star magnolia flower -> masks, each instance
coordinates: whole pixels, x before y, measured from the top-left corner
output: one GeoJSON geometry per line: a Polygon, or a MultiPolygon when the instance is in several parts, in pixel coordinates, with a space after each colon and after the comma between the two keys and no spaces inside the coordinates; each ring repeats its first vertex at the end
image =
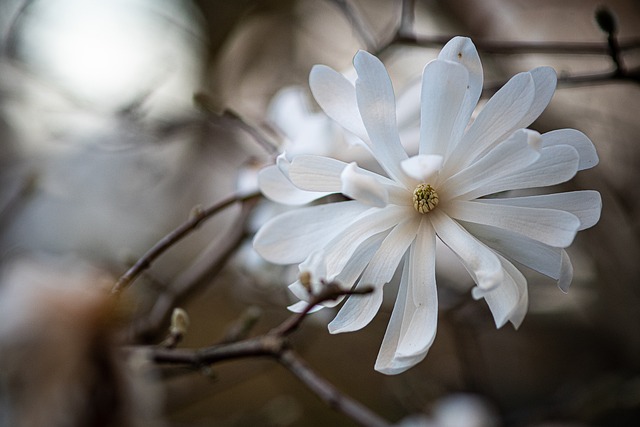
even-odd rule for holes
{"type": "MultiPolygon", "coordinates": [[[[469,38],[455,37],[443,49],[437,58],[426,65],[423,72],[419,155],[409,157],[401,145],[397,129],[394,91],[384,65],[375,57],[360,50],[353,59],[358,76],[355,86],[331,68],[315,65],[310,74],[311,89],[320,106],[332,118],[365,141],[387,176],[327,157],[300,155],[282,169],[294,185],[319,197],[340,192],[350,200],[304,207],[284,213],[265,224],[255,236],[254,246],[265,259],[280,264],[298,264],[314,278],[338,282],[347,288],[373,286],[373,294],[349,297],[328,327],[331,333],[359,330],[370,322],[383,302],[382,287],[391,280],[400,263],[403,271],[396,300],[374,369],[390,375],[402,372],[423,360],[435,337],[438,309],[435,275],[435,239],[439,239],[457,255],[475,283],[472,293],[475,299],[485,298],[498,328],[509,321],[518,328],[528,308],[527,280],[513,263],[519,263],[557,280],[560,288],[566,292],[572,277],[572,266],[564,248],[570,245],[578,231],[592,226],[600,219],[601,197],[595,190],[514,197],[506,191],[555,185],[571,179],[577,171],[594,166],[598,161],[592,142],[576,129],[562,129],[541,135],[527,128],[547,106],[555,90],[556,74],[546,66],[516,75],[488,101],[470,125],[471,117],[479,99],[483,83],[482,68],[477,51],[469,38]]],[[[300,299],[309,299],[307,288],[297,281],[289,287],[300,299]]]]}

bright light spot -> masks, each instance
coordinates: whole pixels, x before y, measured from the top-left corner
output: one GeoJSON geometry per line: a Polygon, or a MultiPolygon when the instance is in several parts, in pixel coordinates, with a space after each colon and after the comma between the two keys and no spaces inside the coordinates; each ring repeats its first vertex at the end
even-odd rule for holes
{"type": "Polygon", "coordinates": [[[195,45],[191,31],[198,33],[198,22],[188,15],[186,10],[176,7],[176,2],[145,0],[51,0],[34,3],[29,9],[23,36],[22,52],[28,63],[36,67],[46,78],[50,79],[74,96],[100,107],[115,108],[123,106],[177,78],[182,81],[194,78],[195,45]]]}

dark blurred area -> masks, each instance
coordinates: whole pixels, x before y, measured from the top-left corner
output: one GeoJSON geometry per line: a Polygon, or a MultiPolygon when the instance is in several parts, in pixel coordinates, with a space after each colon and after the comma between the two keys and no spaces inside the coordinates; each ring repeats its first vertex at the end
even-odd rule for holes
{"type": "MultiPolygon", "coordinates": [[[[420,47],[390,44],[402,18],[402,0],[239,0],[235,1],[139,0],[0,0],[0,299],[0,426],[42,426],[42,418],[22,414],[68,408],[48,425],[76,426],[91,418],[74,407],[119,396],[122,419],[98,417],[105,426],[117,425],[220,426],[299,426],[356,425],[330,409],[286,371],[267,359],[237,360],[201,370],[161,369],[118,351],[118,331],[148,316],[159,296],[189,289],[178,301],[189,314],[191,326],[182,347],[204,347],[217,341],[250,306],[262,312],[253,334],[264,333],[287,317],[289,273],[272,266],[247,267],[253,258],[243,249],[220,271],[216,249],[251,227],[239,205],[223,211],[163,256],[129,289],[109,322],[97,315],[104,303],[93,291],[106,288],[160,238],[186,220],[196,205],[208,206],[234,192],[251,166],[271,161],[271,155],[247,129],[252,129],[278,145],[283,141],[269,115],[270,101],[279,90],[292,84],[306,88],[309,69],[318,62],[346,72],[357,48],[379,53],[398,89],[419,76],[425,63],[436,56],[439,46],[420,47]],[[27,381],[17,381],[22,370],[33,371],[27,381]],[[100,383],[113,392],[97,394],[100,383]]],[[[612,80],[560,86],[549,107],[532,127],[539,131],[575,127],[589,136],[598,150],[600,165],[579,175],[560,190],[595,189],[602,194],[603,208],[600,224],[579,234],[569,251],[576,271],[569,294],[562,294],[553,281],[527,270],[531,307],[520,330],[496,329],[486,305],[439,277],[441,307],[438,336],[425,361],[405,373],[389,378],[372,370],[389,316],[392,299],[367,329],[344,335],[329,335],[325,327],[331,313],[313,313],[293,338],[293,345],[317,372],[384,418],[407,425],[464,426],[640,426],[640,85],[637,81],[612,80]]],[[[424,36],[465,35],[475,40],[541,42],[550,41],[607,43],[593,16],[603,5],[617,17],[619,41],[640,39],[640,4],[636,1],[417,0],[413,32],[424,36]]],[[[560,77],[610,71],[614,64],[606,54],[493,54],[480,51],[487,85],[504,82],[515,73],[544,65],[554,66],[560,77]]],[[[158,330],[147,331],[137,342],[160,343],[169,324],[166,318],[158,330]]],[[[640,66],[640,49],[625,51],[622,59],[629,70],[640,66]]]]}

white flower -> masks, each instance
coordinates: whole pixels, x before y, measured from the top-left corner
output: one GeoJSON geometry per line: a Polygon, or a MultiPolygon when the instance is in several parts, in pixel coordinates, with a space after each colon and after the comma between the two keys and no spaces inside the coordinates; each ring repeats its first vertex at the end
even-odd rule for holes
{"type": "MultiPolygon", "coordinates": [[[[555,89],[556,76],[552,68],[544,67],[516,75],[490,99],[469,126],[470,119],[479,99],[483,82],[481,62],[472,41],[458,36],[445,45],[438,58],[428,63],[423,71],[419,154],[410,158],[401,145],[396,122],[396,109],[392,84],[383,65],[377,58],[360,50],[353,59],[358,76],[355,86],[331,68],[315,65],[310,74],[311,89],[320,106],[332,118],[367,143],[386,177],[330,157],[301,155],[281,167],[293,184],[316,198],[339,192],[353,200],[314,205],[287,212],[266,223],[254,238],[254,246],[266,260],[283,264],[302,263],[300,269],[325,280],[338,282],[347,287],[375,286],[373,294],[348,298],[328,328],[333,333],[358,330],[368,324],[380,308],[383,287],[402,263],[402,277],[393,312],[374,369],[387,374],[401,373],[423,359],[435,338],[438,309],[435,278],[435,239],[439,239],[458,256],[476,284],[471,295],[486,299],[498,328],[509,321],[518,328],[528,308],[527,283],[514,261],[555,279],[565,292],[572,278],[572,267],[564,248],[570,245],[578,231],[592,226],[600,219],[601,199],[595,190],[509,198],[505,191],[557,185],[572,178],[578,170],[594,166],[598,160],[593,144],[584,134],[570,128],[542,134],[526,129],[548,105],[555,89]]],[[[289,287],[301,300],[309,299],[307,289],[297,282],[289,287]]]]}

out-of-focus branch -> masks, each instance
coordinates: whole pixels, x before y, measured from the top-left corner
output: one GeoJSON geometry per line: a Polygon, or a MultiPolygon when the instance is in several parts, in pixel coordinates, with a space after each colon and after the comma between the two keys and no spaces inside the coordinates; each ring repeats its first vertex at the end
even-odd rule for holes
{"type": "Polygon", "coordinates": [[[131,267],[125,274],[121,276],[112,289],[112,293],[117,294],[127,287],[144,271],[149,268],[156,259],[174,245],[199,227],[205,221],[226,208],[234,204],[260,198],[260,193],[252,193],[247,195],[242,195],[234,194],[205,209],[195,209],[189,219],[160,240],[131,267]]]}
{"type": "Polygon", "coordinates": [[[156,363],[163,364],[176,364],[200,367],[228,360],[257,357],[268,357],[273,359],[288,370],[323,401],[333,409],[346,415],[360,425],[365,426],[383,427],[390,424],[363,405],[341,392],[330,383],[310,368],[290,346],[288,338],[301,324],[303,320],[311,309],[322,302],[335,299],[345,295],[360,295],[372,292],[373,288],[351,291],[342,289],[338,283],[325,283],[320,293],[311,296],[310,302],[304,311],[291,316],[278,326],[263,335],[238,341],[224,343],[200,349],[173,349],[162,347],[156,347],[149,349],[151,359],[156,363]]]}
{"type": "MultiPolygon", "coordinates": [[[[558,80],[559,85],[568,86],[609,83],[615,81],[624,81],[636,83],[640,83],[640,69],[629,70],[624,67],[622,56],[623,52],[640,49],[640,37],[621,41],[617,37],[617,25],[613,16],[607,9],[601,8],[596,13],[596,20],[608,35],[607,42],[554,42],[502,41],[474,39],[474,45],[482,53],[505,55],[538,53],[539,54],[600,55],[611,56],[615,69],[609,72],[591,73],[579,75],[562,75],[558,80]]],[[[394,33],[384,42],[377,45],[370,46],[371,37],[367,36],[370,30],[354,8],[350,4],[347,0],[332,0],[339,7],[350,21],[368,49],[378,55],[382,55],[392,47],[400,45],[407,46],[440,48],[453,37],[449,35],[426,36],[415,34],[414,27],[415,0],[401,0],[400,20],[394,33]]],[[[506,83],[504,82],[486,85],[482,96],[489,96],[506,83]]]]}

